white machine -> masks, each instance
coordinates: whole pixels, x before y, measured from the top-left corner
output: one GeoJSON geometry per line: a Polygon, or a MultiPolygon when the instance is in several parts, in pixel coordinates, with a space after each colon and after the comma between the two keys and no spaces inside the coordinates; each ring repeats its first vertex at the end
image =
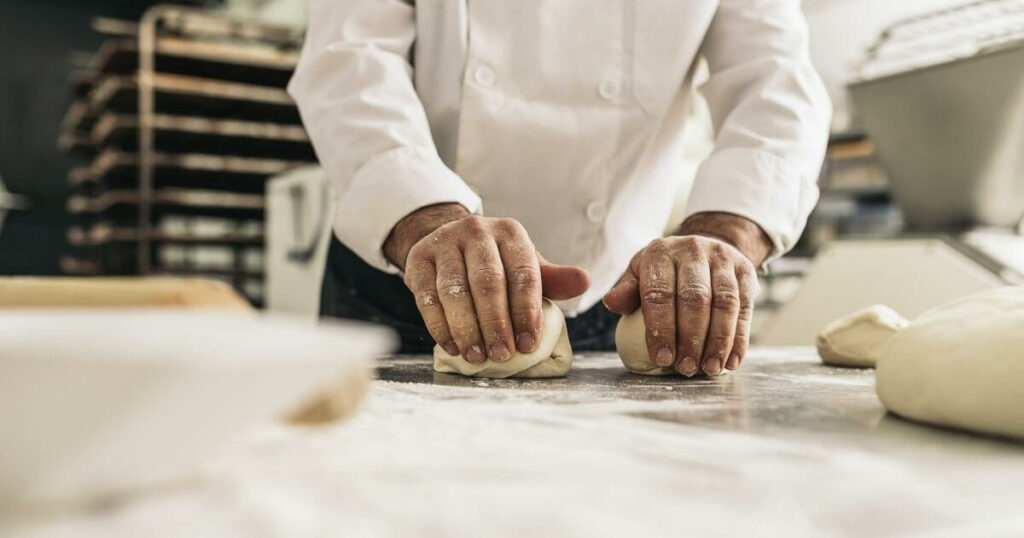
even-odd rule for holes
{"type": "Polygon", "coordinates": [[[907,235],[887,239],[836,241],[822,250],[812,264],[799,291],[764,328],[757,343],[771,345],[812,345],[815,335],[828,321],[874,303],[884,303],[908,317],[972,291],[1010,284],[1024,284],[1024,236],[1020,235],[1024,208],[1024,104],[1024,0],[986,0],[902,22],[888,29],[873,48],[858,80],[848,87],[859,115],[889,173],[890,187],[903,215],[907,235]]]}
{"type": "Polygon", "coordinates": [[[28,199],[19,195],[13,194],[6,190],[5,185],[0,177],[0,230],[2,230],[4,220],[8,211],[15,210],[25,210],[28,206],[28,199]]]}
{"type": "Polygon", "coordinates": [[[267,310],[288,312],[316,317],[319,306],[319,293],[331,231],[331,216],[333,212],[328,191],[329,187],[324,170],[313,165],[290,172],[268,181],[267,200],[265,290],[266,306],[267,310]]]}

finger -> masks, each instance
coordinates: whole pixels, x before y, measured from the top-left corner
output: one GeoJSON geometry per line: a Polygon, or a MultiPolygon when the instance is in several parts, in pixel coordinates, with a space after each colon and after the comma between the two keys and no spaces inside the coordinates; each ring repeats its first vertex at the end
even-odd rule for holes
{"type": "Polygon", "coordinates": [[[471,363],[482,363],[486,358],[478,325],[465,265],[461,251],[454,247],[434,256],[437,269],[437,289],[449,329],[464,358],[471,363]]]}
{"type": "Polygon", "coordinates": [[[565,300],[579,296],[589,288],[591,280],[588,272],[580,267],[559,265],[548,262],[544,257],[537,253],[539,263],[544,296],[552,300],[565,300]]]}
{"type": "Polygon", "coordinates": [[[651,360],[659,366],[665,367],[672,365],[676,356],[676,348],[675,327],[676,317],[674,305],[675,287],[675,266],[664,240],[658,239],[651,243],[639,259],[639,286],[641,306],[646,330],[645,336],[651,360]]]}
{"type": "Polygon", "coordinates": [[[689,252],[677,271],[676,315],[677,319],[676,335],[679,358],[675,364],[676,371],[688,377],[697,374],[700,368],[700,360],[703,356],[704,343],[709,324],[711,296],[710,271],[706,256],[700,248],[695,245],[689,252]]]}
{"type": "Polygon", "coordinates": [[[740,296],[734,267],[730,260],[712,261],[711,280],[712,295],[708,331],[702,361],[702,369],[706,375],[712,376],[720,374],[724,368],[731,352],[736,333],[737,319],[740,308],[740,296]]]}
{"type": "Polygon", "coordinates": [[[498,248],[494,240],[488,236],[469,242],[463,246],[473,303],[477,314],[477,321],[483,336],[487,357],[495,361],[502,362],[511,358],[514,347],[514,339],[509,311],[506,276],[498,248]]]}
{"type": "Polygon", "coordinates": [[[738,267],[736,274],[740,296],[740,305],[737,320],[736,332],[731,353],[725,367],[731,370],[737,369],[745,357],[748,349],[754,303],[759,292],[759,286],[754,269],[745,264],[738,267]]]}
{"type": "Polygon", "coordinates": [[[532,352],[540,339],[542,318],[542,286],[538,258],[532,243],[523,227],[516,221],[507,218],[503,225],[506,229],[506,237],[497,243],[507,279],[508,298],[516,349],[524,353],[532,352]]]}
{"type": "Polygon", "coordinates": [[[620,278],[618,282],[603,298],[603,302],[606,308],[615,313],[622,315],[630,314],[640,307],[639,282],[638,278],[631,268],[628,268],[625,274],[620,278]]]}
{"type": "Polygon", "coordinates": [[[418,259],[411,256],[407,259],[405,282],[413,294],[417,307],[432,338],[450,355],[460,355],[459,349],[452,336],[437,291],[437,273],[433,260],[429,259],[418,259]]]}

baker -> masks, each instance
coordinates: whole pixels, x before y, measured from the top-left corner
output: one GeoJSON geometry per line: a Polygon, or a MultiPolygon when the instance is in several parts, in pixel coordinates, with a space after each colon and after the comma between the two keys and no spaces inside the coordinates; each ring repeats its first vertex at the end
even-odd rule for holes
{"type": "Polygon", "coordinates": [[[516,350],[527,352],[537,346],[542,296],[561,302],[575,350],[612,349],[615,315],[642,309],[651,360],[687,376],[738,368],[747,349],[754,298],[759,293],[755,269],[793,247],[817,198],[816,181],[824,151],[831,106],[809,59],[807,29],[796,0],[310,0],[307,40],[289,89],[332,186],[336,210],[321,297],[322,315],[378,321],[399,330],[404,352],[429,352],[434,343],[472,363],[508,360],[516,350]],[[682,224],[669,237],[662,237],[679,182],[684,178],[682,141],[699,57],[706,60],[710,75],[703,88],[715,129],[715,149],[697,171],[682,224]]]}

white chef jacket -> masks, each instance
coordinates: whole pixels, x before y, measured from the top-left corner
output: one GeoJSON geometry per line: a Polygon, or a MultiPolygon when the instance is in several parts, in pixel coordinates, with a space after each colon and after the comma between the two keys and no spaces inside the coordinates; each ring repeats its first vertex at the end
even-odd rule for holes
{"type": "Polygon", "coordinates": [[[807,31],[798,0],[417,0],[310,0],[308,33],[301,59],[289,86],[319,158],[331,182],[336,205],[333,228],[337,238],[373,267],[396,273],[381,248],[394,224],[419,207],[453,201],[480,215],[515,218],[523,224],[540,253],[552,262],[582,266],[591,272],[593,285],[582,297],[560,304],[570,314],[587,309],[612,287],[638,250],[660,235],[672,208],[676,183],[682,179],[682,134],[698,57],[706,58],[711,75],[703,88],[716,132],[715,149],[698,170],[685,212],[726,211],[755,221],[771,238],[774,257],[793,247],[817,198],[817,180],[832,110],[826,92],[809,59],[807,31]]]}

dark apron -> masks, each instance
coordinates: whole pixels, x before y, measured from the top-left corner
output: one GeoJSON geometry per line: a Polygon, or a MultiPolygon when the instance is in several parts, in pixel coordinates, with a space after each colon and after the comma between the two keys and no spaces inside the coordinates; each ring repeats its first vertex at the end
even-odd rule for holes
{"type": "MultiPolygon", "coordinates": [[[[390,326],[399,334],[401,341],[400,353],[430,354],[435,344],[426,328],[415,304],[413,296],[399,276],[379,271],[366,263],[341,243],[332,234],[321,291],[320,304],[320,316],[368,321],[390,326]]],[[[599,304],[574,318],[567,318],[568,332],[574,351],[595,351],[614,350],[614,329],[619,317],[599,304]]]]}

